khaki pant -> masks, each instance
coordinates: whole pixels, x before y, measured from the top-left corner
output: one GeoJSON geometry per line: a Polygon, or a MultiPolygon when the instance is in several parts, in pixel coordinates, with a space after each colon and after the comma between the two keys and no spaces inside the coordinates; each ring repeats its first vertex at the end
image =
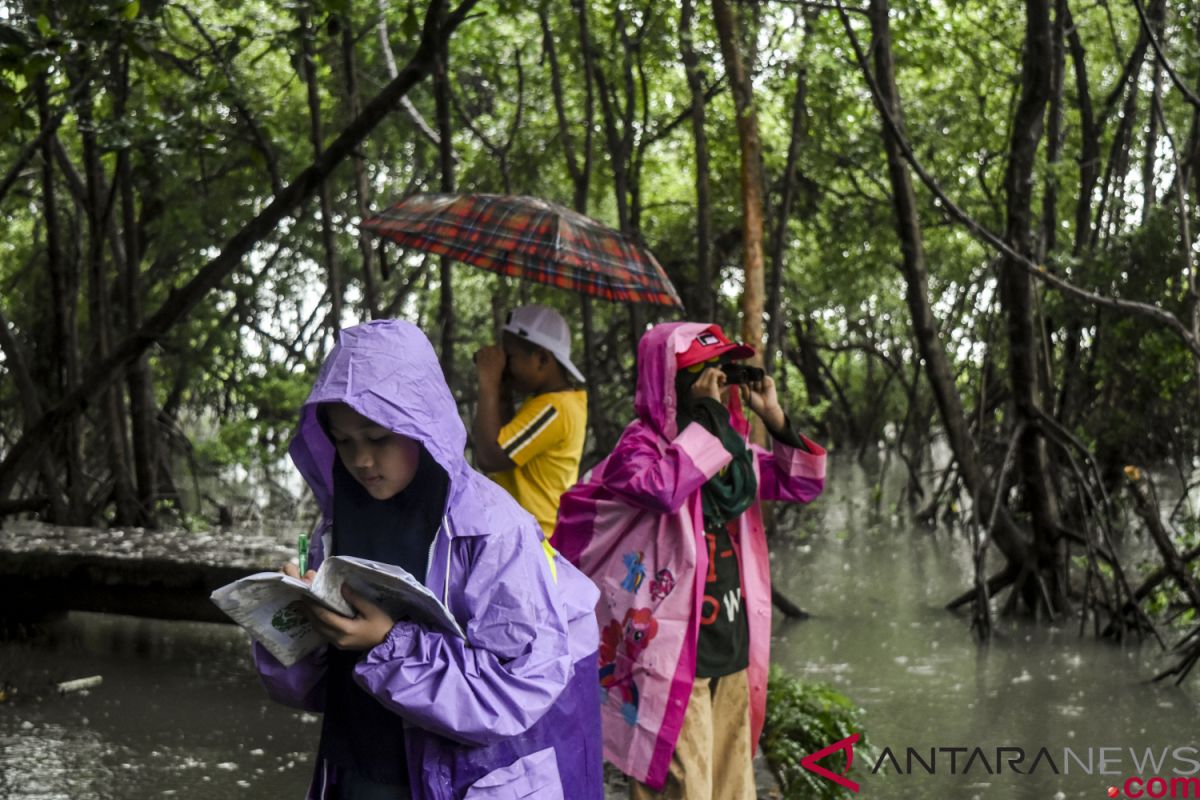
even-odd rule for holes
{"type": "Polygon", "coordinates": [[[754,800],[756,793],[751,752],[748,684],[745,670],[719,678],[696,678],[676,747],[672,757],[664,791],[657,792],[635,781],[630,782],[632,800],[754,800]]]}

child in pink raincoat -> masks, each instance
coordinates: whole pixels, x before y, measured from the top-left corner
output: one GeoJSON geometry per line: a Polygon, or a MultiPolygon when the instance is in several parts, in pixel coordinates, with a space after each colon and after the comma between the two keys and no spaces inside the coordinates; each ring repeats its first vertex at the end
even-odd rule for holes
{"type": "Polygon", "coordinates": [[[792,431],[769,376],[730,386],[725,372],[733,362],[753,355],[753,348],[731,342],[716,324],[670,323],[653,327],[639,342],[636,415],[612,453],[562,498],[553,545],[597,584],[604,756],[632,778],[632,797],[745,800],[756,796],[751,760],[764,720],[769,653],[771,602],[769,563],[759,499],[809,503],[824,486],[825,451],[792,431]],[[742,397],[772,435],[772,452],[747,443],[749,425],[742,412],[742,397]]]}

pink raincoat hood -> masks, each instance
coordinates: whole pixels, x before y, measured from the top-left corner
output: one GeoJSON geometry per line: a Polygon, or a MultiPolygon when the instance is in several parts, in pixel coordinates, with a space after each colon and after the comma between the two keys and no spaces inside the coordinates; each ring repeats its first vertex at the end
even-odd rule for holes
{"type": "MultiPolygon", "coordinates": [[[[635,397],[635,414],[668,441],[678,436],[676,418],[678,404],[675,389],[677,355],[687,350],[697,335],[716,326],[704,323],[678,322],[657,324],[643,336],[638,345],[638,379],[635,397]]],[[[748,427],[741,411],[740,397],[737,392],[731,392],[729,406],[735,428],[744,433],[748,427]]]]}
{"type": "MultiPolygon", "coordinates": [[[[601,626],[600,677],[605,758],[626,774],[658,790],[664,786],[695,678],[697,637],[708,564],[700,491],[732,458],[718,439],[697,422],[677,431],[676,356],[690,347],[697,335],[713,327],[703,323],[666,323],[653,327],[640,340],[635,410],[638,418],[628,425],[613,452],[562,497],[553,544],[601,588],[596,611],[601,626]]],[[[751,739],[756,742],[763,724],[770,639],[770,561],[757,502],[735,521],[734,546],[739,549],[740,574],[750,636],[750,663],[745,675],[749,690],[751,739]]],[[[777,441],[770,452],[752,444],[759,499],[808,503],[822,491],[826,456],[820,446],[802,437],[803,449],[777,441]]],[[[727,401],[732,424],[744,437],[748,428],[736,390],[727,401]]]]}

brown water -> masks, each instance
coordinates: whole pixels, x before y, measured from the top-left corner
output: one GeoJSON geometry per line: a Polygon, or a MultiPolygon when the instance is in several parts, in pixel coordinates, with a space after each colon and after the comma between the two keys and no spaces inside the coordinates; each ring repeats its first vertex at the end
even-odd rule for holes
{"type": "MultiPolygon", "coordinates": [[[[1197,723],[1199,669],[1182,688],[1149,680],[1171,662],[1156,643],[1120,646],[1079,636],[1078,618],[1042,627],[999,621],[991,645],[978,647],[964,618],[942,610],[971,580],[970,550],[961,534],[915,530],[887,514],[874,514],[871,483],[860,469],[838,465],[831,474],[833,492],[805,511],[801,524],[815,533],[807,541],[777,547],[773,570],[777,585],[814,615],[809,621],[777,626],[772,659],[802,677],[828,682],[866,708],[865,733],[875,747],[890,747],[904,773],[872,774],[871,763],[860,757],[851,771],[865,798],[967,798],[1108,798],[1107,790],[1132,776],[1180,778],[1173,768],[1200,779],[1200,727],[1197,723]],[[928,762],[930,749],[961,747],[952,775],[949,751],[937,753],[932,776],[914,761],[915,774],[909,774],[905,750],[911,746],[928,762]],[[1023,747],[1025,775],[998,766],[996,747],[1023,747]],[[1044,760],[1027,774],[1040,747],[1045,747],[1061,774],[1055,774],[1044,760]],[[982,747],[993,775],[979,760],[963,771],[974,747],[982,747]],[[1149,748],[1163,768],[1137,769],[1149,748]],[[1092,766],[1091,775],[1062,752],[1066,748],[1092,766]],[[1195,748],[1176,761],[1174,748],[1195,748]]],[[[1200,796],[1200,781],[1189,796],[1200,796]]]]}
{"type": "Polygon", "coordinates": [[[199,623],[171,623],[95,614],[73,614],[30,645],[0,645],[0,675],[20,675],[22,684],[32,693],[72,678],[101,675],[104,683],[94,689],[63,695],[48,692],[39,698],[19,696],[0,706],[0,797],[9,800],[83,800],[153,798],[189,799],[303,797],[319,730],[318,717],[291,711],[267,700],[251,667],[247,643],[237,627],[199,623]]]}
{"type": "MultiPolygon", "coordinates": [[[[860,753],[851,772],[865,798],[1101,798],[1131,775],[1178,777],[1170,768],[1190,769],[1192,764],[1168,758],[1160,772],[1136,770],[1129,748],[1141,759],[1149,747],[1157,759],[1164,748],[1200,747],[1195,677],[1183,688],[1146,682],[1166,661],[1156,645],[1116,646],[1078,637],[1076,621],[1040,628],[1001,622],[992,645],[977,647],[963,618],[941,610],[970,580],[969,552],[960,534],[913,529],[901,520],[873,512],[871,481],[858,466],[833,464],[829,492],[800,516],[798,526],[809,533],[776,541],[773,568],[777,585],[814,615],[807,622],[776,625],[773,659],[795,674],[829,682],[866,708],[865,733],[876,747],[890,747],[903,768],[908,746],[928,760],[930,748],[965,747],[951,775],[948,750],[937,755],[936,774],[871,774],[872,763],[860,753]],[[996,769],[995,747],[1023,747],[1027,770],[1039,748],[1045,747],[1061,774],[1042,761],[1031,775],[996,769]],[[1064,765],[1064,747],[1093,764],[1090,776],[1075,762],[1064,765]],[[977,759],[964,775],[964,762],[973,747],[983,747],[988,769],[977,759]]],[[[127,798],[301,798],[306,787],[319,728],[318,718],[289,710],[267,700],[250,665],[245,637],[233,626],[158,622],[101,615],[74,614],[30,644],[0,644],[0,682],[19,675],[23,689],[37,690],[62,680],[101,674],[104,683],[83,694],[24,696],[0,705],[0,798],[8,800],[123,800],[127,798]]]]}

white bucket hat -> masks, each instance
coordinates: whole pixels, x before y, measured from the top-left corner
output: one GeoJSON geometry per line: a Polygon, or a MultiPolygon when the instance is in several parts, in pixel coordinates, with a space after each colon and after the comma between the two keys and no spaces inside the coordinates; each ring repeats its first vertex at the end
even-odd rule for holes
{"type": "Polygon", "coordinates": [[[502,330],[544,348],[552,354],[562,367],[568,371],[578,382],[585,383],[584,377],[570,360],[571,334],[565,319],[554,309],[542,305],[532,304],[516,308],[511,311],[502,330]]]}

